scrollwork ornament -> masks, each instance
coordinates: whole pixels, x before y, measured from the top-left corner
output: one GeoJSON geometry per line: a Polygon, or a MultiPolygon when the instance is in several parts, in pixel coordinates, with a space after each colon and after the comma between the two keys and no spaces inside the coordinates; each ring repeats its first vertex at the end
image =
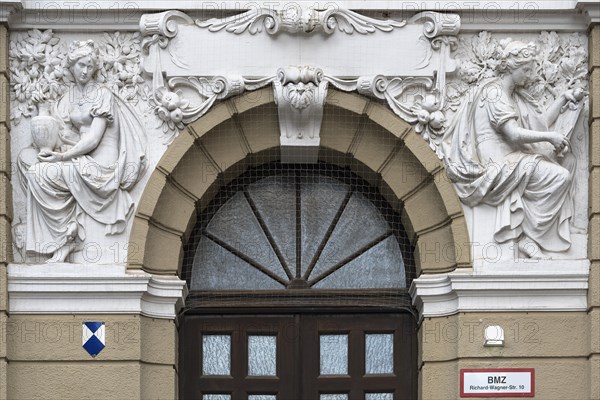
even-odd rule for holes
{"type": "Polygon", "coordinates": [[[453,14],[443,14],[429,11],[425,11],[414,16],[409,22],[414,23],[424,21],[423,26],[423,35],[429,39],[433,39],[439,36],[454,36],[459,33],[461,24],[459,15],[453,14]]]}
{"type": "Polygon", "coordinates": [[[217,32],[223,30],[236,34],[241,34],[247,31],[252,35],[260,33],[264,30],[271,35],[276,34],[282,25],[282,18],[280,14],[277,10],[264,8],[257,8],[241,14],[222,19],[214,18],[204,21],[196,20],[194,23],[201,28],[206,28],[212,32],[217,32]]]}
{"type": "Polygon", "coordinates": [[[347,34],[359,33],[364,35],[374,33],[378,30],[384,32],[389,32],[396,28],[400,28],[405,26],[407,22],[405,20],[401,21],[389,20],[381,20],[370,18],[349,10],[335,8],[331,8],[327,10],[320,12],[321,25],[325,33],[332,34],[336,29],[347,34]]]}
{"type": "Polygon", "coordinates": [[[382,100],[385,99],[385,92],[388,86],[389,82],[387,78],[382,75],[375,75],[377,76],[365,77],[358,77],[357,90],[360,94],[372,96],[382,100]]]}
{"type": "Polygon", "coordinates": [[[338,30],[347,34],[371,34],[377,31],[388,32],[406,25],[406,21],[380,20],[364,16],[358,13],[348,10],[336,8],[329,8],[325,10],[318,10],[312,7],[298,5],[297,7],[290,7],[280,10],[260,8],[223,19],[214,18],[204,21],[196,20],[195,24],[199,27],[208,29],[212,32],[224,31],[236,34],[241,34],[247,32],[252,35],[258,34],[265,30],[268,34],[273,35],[281,31],[292,33],[301,32],[308,34],[318,30],[331,34],[338,30]]]}
{"type": "Polygon", "coordinates": [[[170,39],[176,36],[178,32],[178,23],[188,24],[192,24],[193,20],[188,16],[186,14],[179,11],[166,11],[166,12],[155,14],[144,14],[140,20],[140,31],[142,35],[150,37],[156,35],[158,35],[170,39]]]}
{"type": "Polygon", "coordinates": [[[442,104],[433,79],[425,77],[388,78],[381,75],[359,77],[353,80],[344,80],[326,75],[325,79],[338,89],[346,91],[357,91],[361,94],[386,101],[393,112],[407,122],[415,126],[415,131],[421,135],[440,159],[443,157],[441,142],[444,132],[446,120],[445,114],[442,109],[442,104]]]}
{"type": "Polygon", "coordinates": [[[431,40],[431,45],[434,50],[440,50],[442,46],[442,45],[446,45],[451,51],[456,51],[458,47],[458,40],[456,37],[452,36],[441,36],[435,38],[431,40]]]}
{"type": "Polygon", "coordinates": [[[202,116],[213,106],[216,101],[225,99],[231,96],[242,94],[249,86],[253,91],[274,81],[275,77],[253,80],[246,79],[240,76],[216,76],[211,78],[197,77],[176,77],[169,79],[167,85],[156,88],[149,100],[153,113],[159,118],[158,127],[162,129],[164,137],[164,144],[170,145],[184,127],[202,116]],[[189,99],[185,97],[182,89],[187,89],[187,95],[189,99]]]}

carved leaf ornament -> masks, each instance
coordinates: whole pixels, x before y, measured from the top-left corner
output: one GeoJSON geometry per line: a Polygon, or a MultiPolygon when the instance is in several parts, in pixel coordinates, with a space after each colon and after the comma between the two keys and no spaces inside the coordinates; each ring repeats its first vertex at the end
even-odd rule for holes
{"type": "MultiPolygon", "coordinates": [[[[295,82],[283,91],[276,90],[279,80],[275,69],[272,74],[261,78],[241,76],[169,76],[164,82],[159,49],[168,49],[171,62],[176,66],[185,67],[188,63],[171,51],[169,43],[177,36],[178,30],[177,24],[190,25],[216,33],[225,32],[237,35],[247,34],[255,36],[264,33],[271,36],[277,36],[283,33],[305,35],[320,32],[330,36],[336,31],[348,35],[368,35],[391,32],[404,27],[409,23],[424,23],[419,41],[427,42],[424,58],[415,69],[421,69],[429,65],[433,52],[441,52],[441,59],[450,57],[450,52],[456,49],[456,40],[453,36],[459,31],[460,19],[455,15],[446,15],[441,18],[439,14],[428,12],[419,14],[409,21],[381,20],[364,16],[353,11],[334,8],[322,10],[299,6],[291,6],[281,10],[268,8],[258,8],[222,19],[193,20],[184,14],[174,11],[143,16],[140,25],[144,36],[143,47],[144,53],[153,60],[153,87],[150,101],[161,121],[166,143],[171,143],[178,134],[183,125],[203,116],[216,101],[247,91],[273,84],[276,97],[283,95],[297,105],[292,108],[298,112],[307,108],[319,84],[312,82],[295,82]],[[161,99],[180,96],[178,90],[183,88],[192,89],[197,97],[167,113],[161,99]]],[[[445,64],[441,64],[437,69],[437,76],[406,77],[378,75],[374,76],[338,77],[323,71],[321,79],[325,85],[321,91],[325,90],[327,84],[332,84],[340,90],[353,91],[387,101],[392,110],[415,127],[437,152],[437,146],[432,140],[441,137],[445,119],[442,110],[444,104],[445,64]],[[422,96],[405,96],[412,91],[420,91],[422,96]]],[[[282,137],[297,137],[302,128],[283,123],[280,127],[286,126],[294,132],[282,132],[282,137]]],[[[280,105],[280,118],[296,118],[288,110],[287,117],[281,115],[282,109],[280,105]]],[[[314,123],[320,127],[320,119],[314,123]]]]}
{"type": "Polygon", "coordinates": [[[406,21],[382,20],[373,19],[348,10],[333,8],[321,11],[312,8],[290,7],[283,10],[260,8],[241,14],[222,19],[215,18],[204,21],[195,20],[195,24],[202,28],[207,28],[212,32],[217,32],[223,29],[230,33],[239,34],[247,32],[253,35],[260,33],[264,30],[271,35],[284,31],[294,33],[299,32],[310,33],[318,28],[328,34],[332,34],[336,29],[347,34],[369,34],[378,31],[388,32],[396,28],[400,28],[406,25],[406,21]]]}
{"type": "MultiPolygon", "coordinates": [[[[23,33],[16,34],[15,39],[10,41],[9,56],[9,66],[11,82],[11,123],[18,126],[22,116],[31,117],[37,115],[37,105],[41,103],[54,102],[65,93],[74,81],[66,62],[67,44],[63,41],[51,30],[42,31],[36,29],[23,33]]],[[[141,37],[140,32],[130,33],[115,32],[110,34],[106,33],[98,43],[102,62],[97,73],[97,81],[104,84],[123,99],[135,104],[142,98],[142,85],[144,81],[140,67],[141,37]]]]}

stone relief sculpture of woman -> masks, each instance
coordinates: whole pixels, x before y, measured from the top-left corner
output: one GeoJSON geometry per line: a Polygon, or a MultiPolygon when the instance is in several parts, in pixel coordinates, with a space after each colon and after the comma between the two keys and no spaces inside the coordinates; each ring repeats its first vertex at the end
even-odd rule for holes
{"type": "Polygon", "coordinates": [[[84,41],[75,41],[71,44],[66,61],[75,82],[58,101],[53,109],[53,116],[60,122],[59,144],[46,148],[41,147],[35,163],[20,157],[19,165],[27,195],[26,248],[27,253],[50,255],[48,262],[63,262],[74,249],[76,243],[86,239],[85,218],[89,217],[106,226],[105,234],[123,233],[134,204],[128,192],[143,175],[146,165],[146,141],[144,129],[132,108],[109,89],[95,81],[95,75],[101,63],[98,47],[92,40],[84,41]]]}
{"type": "Polygon", "coordinates": [[[509,40],[501,41],[498,54],[497,76],[482,82],[463,103],[448,128],[444,140],[444,150],[447,170],[461,200],[472,208],[482,203],[496,207],[494,238],[499,244],[510,241],[516,242],[521,253],[526,257],[547,258],[547,252],[565,252],[571,246],[570,221],[572,215],[570,188],[576,161],[569,149],[568,133],[555,123],[567,104],[579,102],[584,94],[582,89],[571,89],[563,93],[545,110],[523,89],[531,76],[534,65],[535,44],[509,40]]]}

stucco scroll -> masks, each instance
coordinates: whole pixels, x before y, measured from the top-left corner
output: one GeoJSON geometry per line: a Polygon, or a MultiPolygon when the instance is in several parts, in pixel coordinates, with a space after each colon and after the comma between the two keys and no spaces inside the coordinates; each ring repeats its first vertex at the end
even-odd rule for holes
{"type": "Polygon", "coordinates": [[[318,148],[322,109],[328,84],[345,91],[353,91],[387,101],[396,114],[417,127],[424,137],[437,136],[444,123],[442,108],[447,73],[453,72],[457,68],[450,52],[456,49],[456,35],[461,27],[458,15],[423,12],[408,20],[377,20],[352,11],[332,8],[322,10],[309,7],[301,7],[293,10],[257,9],[222,19],[194,20],[181,12],[173,11],[142,16],[140,28],[144,36],[143,48],[145,52],[143,67],[153,78],[153,90],[157,113],[164,121],[166,143],[171,142],[178,132],[174,128],[199,118],[217,101],[239,93],[272,84],[279,110],[282,152],[285,159],[288,147],[314,148],[309,160],[315,161],[318,148]],[[193,43],[204,43],[200,51],[192,51],[193,43]],[[303,108],[293,104],[296,98],[303,99],[303,108]],[[164,98],[173,99],[168,108],[164,98]]]}

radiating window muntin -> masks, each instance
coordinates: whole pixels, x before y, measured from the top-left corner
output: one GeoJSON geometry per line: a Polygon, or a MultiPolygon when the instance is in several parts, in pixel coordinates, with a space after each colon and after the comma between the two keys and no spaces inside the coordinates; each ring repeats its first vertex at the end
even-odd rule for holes
{"type": "Polygon", "coordinates": [[[267,291],[301,288],[338,290],[343,289],[405,289],[411,278],[412,251],[398,215],[375,189],[351,172],[327,164],[314,166],[286,166],[276,165],[258,168],[236,180],[219,192],[214,201],[200,214],[196,228],[187,250],[187,265],[183,270],[192,291],[201,292],[236,290],[267,291]]]}

